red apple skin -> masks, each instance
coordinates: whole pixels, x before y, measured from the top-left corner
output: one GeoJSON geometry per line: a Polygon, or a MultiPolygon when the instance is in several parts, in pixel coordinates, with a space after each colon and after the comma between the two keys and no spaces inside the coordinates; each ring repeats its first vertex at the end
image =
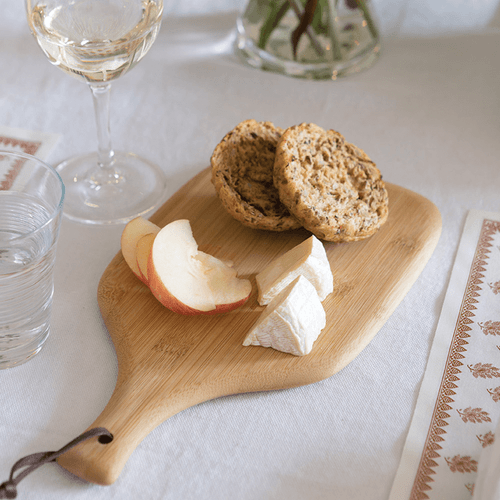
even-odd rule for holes
{"type": "Polygon", "coordinates": [[[139,280],[144,284],[147,286],[149,286],[149,283],[147,278],[141,273],[140,275],[136,275],[139,280]]]}
{"type": "Polygon", "coordinates": [[[159,302],[168,309],[179,314],[192,316],[197,315],[212,315],[226,313],[242,306],[249,298],[251,294],[251,290],[248,296],[241,300],[240,301],[228,304],[218,304],[215,309],[208,311],[202,311],[192,308],[181,302],[168,291],[159,278],[154,267],[152,256],[152,252],[151,251],[148,261],[148,277],[149,281],[148,285],[152,293],[159,302]]]}
{"type": "Polygon", "coordinates": [[[139,273],[141,274],[137,274],[133,271],[135,275],[141,282],[147,286],[149,286],[149,283],[147,278],[140,272],[140,267],[139,269],[139,273]]]}

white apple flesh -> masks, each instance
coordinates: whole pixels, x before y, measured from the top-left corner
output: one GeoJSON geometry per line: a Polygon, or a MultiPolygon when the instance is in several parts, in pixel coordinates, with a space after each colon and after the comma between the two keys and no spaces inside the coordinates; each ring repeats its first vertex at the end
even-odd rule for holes
{"type": "Polygon", "coordinates": [[[153,244],[156,234],[154,233],[150,233],[141,237],[138,241],[136,247],[136,259],[140,275],[141,280],[146,284],[148,284],[148,277],[147,270],[149,257],[153,244]]]}
{"type": "Polygon", "coordinates": [[[122,233],[121,240],[121,249],[124,259],[134,274],[142,281],[144,281],[139,268],[136,255],[137,249],[137,244],[140,239],[147,234],[157,234],[161,228],[143,217],[138,217],[128,222],[122,233]]]}
{"type": "Polygon", "coordinates": [[[188,220],[177,220],[164,227],[155,237],[149,257],[147,270],[148,284],[154,296],[166,307],[175,312],[188,315],[203,314],[214,314],[227,312],[239,307],[247,301],[252,291],[250,280],[238,278],[235,270],[220,260],[199,250],[188,220]]]}

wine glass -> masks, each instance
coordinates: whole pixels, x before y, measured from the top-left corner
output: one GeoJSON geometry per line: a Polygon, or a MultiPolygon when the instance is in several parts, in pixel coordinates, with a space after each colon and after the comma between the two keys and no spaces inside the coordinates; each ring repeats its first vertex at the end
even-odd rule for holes
{"type": "Polygon", "coordinates": [[[165,191],[166,181],[163,172],[154,164],[132,153],[113,151],[109,123],[109,111],[111,82],[137,64],[151,47],[160,29],[164,0],[25,0],[29,26],[39,45],[51,63],[88,84],[92,93],[97,125],[98,147],[97,152],[68,159],[56,167],[65,184],[66,192],[65,215],[71,219],[94,224],[105,224],[125,222],[137,216],[148,212],[160,203],[165,191]]]}

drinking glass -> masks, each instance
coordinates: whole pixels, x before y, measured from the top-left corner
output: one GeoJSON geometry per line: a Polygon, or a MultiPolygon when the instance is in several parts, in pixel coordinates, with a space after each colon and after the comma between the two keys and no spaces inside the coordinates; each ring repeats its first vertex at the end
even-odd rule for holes
{"type": "Polygon", "coordinates": [[[53,291],[53,271],[64,197],[64,186],[60,177],[54,168],[34,157],[23,153],[0,151],[0,369],[7,368],[23,363],[39,352],[48,337],[53,291]]]}
{"type": "Polygon", "coordinates": [[[94,224],[105,224],[125,222],[154,208],[164,195],[166,184],[165,176],[159,167],[133,153],[115,151],[112,146],[109,123],[109,111],[111,82],[137,64],[150,49],[159,31],[163,12],[163,0],[25,0],[29,26],[39,45],[51,63],[88,84],[92,94],[96,117],[98,144],[97,152],[68,159],[56,167],[66,186],[65,215],[71,219],[94,224]]]}

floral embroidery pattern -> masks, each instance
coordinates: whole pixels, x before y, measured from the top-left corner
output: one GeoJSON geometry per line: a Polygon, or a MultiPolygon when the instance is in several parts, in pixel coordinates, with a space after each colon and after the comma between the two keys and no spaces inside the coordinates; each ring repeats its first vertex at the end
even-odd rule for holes
{"type": "Polygon", "coordinates": [[[500,321],[493,321],[489,320],[484,323],[480,322],[478,324],[482,331],[485,335],[500,335],[500,321]]]}
{"type": "Polygon", "coordinates": [[[491,396],[494,402],[500,402],[500,386],[493,389],[487,389],[488,392],[491,396]]]}
{"type": "MultiPolygon", "coordinates": [[[[483,406],[461,408],[452,413],[453,405],[458,397],[457,393],[464,364],[477,382],[500,377],[500,370],[490,362],[464,363],[469,344],[476,339],[472,330],[477,325],[476,330],[487,337],[500,336],[500,321],[489,320],[474,324],[473,319],[479,304],[480,293],[484,291],[496,295],[500,294],[500,281],[496,275],[494,279],[486,281],[485,275],[492,248],[497,248],[500,231],[500,221],[483,219],[481,228],[454,330],[442,378],[429,428],[409,500],[429,500],[433,486],[437,488],[437,468],[439,467],[446,436],[451,417],[458,414],[463,425],[484,425],[491,422],[490,415],[483,406]]],[[[462,474],[477,473],[478,457],[473,458],[467,449],[467,452],[450,457],[443,457],[451,472],[457,472],[462,474]]],[[[494,441],[494,434],[486,429],[484,433],[476,435],[481,447],[489,446],[494,441]]],[[[474,489],[473,479],[462,483],[472,496],[474,489]]],[[[500,397],[500,390],[488,389],[491,398],[495,401],[500,397]]]]}
{"type": "Polygon", "coordinates": [[[500,292],[500,281],[498,281],[494,283],[489,283],[489,285],[494,294],[499,294],[500,292]]]}
{"type": "Polygon", "coordinates": [[[470,457],[471,456],[467,456],[461,457],[459,454],[450,459],[445,457],[447,463],[450,468],[451,472],[467,473],[470,472],[477,472],[477,468],[478,462],[470,457]]]}
{"type": "Polygon", "coordinates": [[[479,363],[474,364],[476,365],[467,365],[472,374],[476,378],[480,377],[483,378],[487,378],[500,377],[500,371],[497,367],[493,367],[491,363],[485,364],[479,363]]]}
{"type": "Polygon", "coordinates": [[[456,410],[462,419],[464,423],[468,422],[472,423],[491,422],[491,418],[489,416],[488,412],[484,411],[480,408],[473,408],[469,407],[464,410],[456,410]]]}
{"type": "Polygon", "coordinates": [[[489,432],[483,435],[478,435],[476,436],[480,442],[483,448],[484,448],[493,444],[495,440],[495,436],[493,432],[489,431],[489,432]]]}

